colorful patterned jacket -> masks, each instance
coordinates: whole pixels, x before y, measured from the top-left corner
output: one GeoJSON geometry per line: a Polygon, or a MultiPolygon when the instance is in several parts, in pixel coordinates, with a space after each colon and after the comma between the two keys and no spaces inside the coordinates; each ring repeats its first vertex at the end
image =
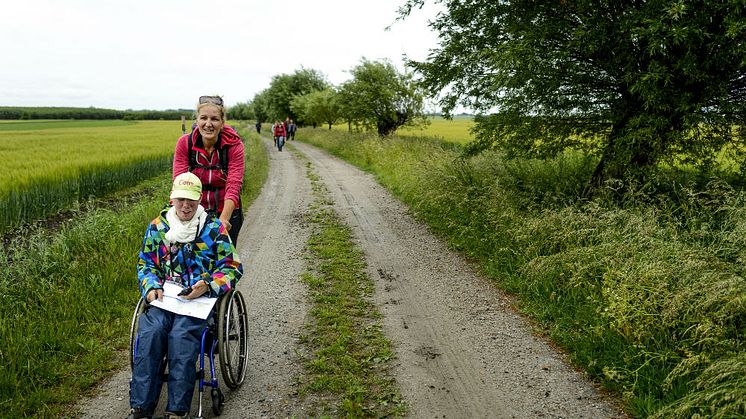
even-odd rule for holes
{"type": "Polygon", "coordinates": [[[166,214],[170,208],[166,207],[161,212],[158,218],[154,219],[147,228],[138,259],[137,269],[140,291],[144,299],[149,290],[163,288],[164,280],[169,279],[180,283],[185,286],[191,286],[203,279],[209,283],[209,297],[217,297],[234,288],[243,274],[243,268],[235,248],[231,242],[224,226],[216,217],[209,217],[195,241],[187,244],[174,244],[168,247],[165,242],[165,235],[169,228],[166,214]]]}

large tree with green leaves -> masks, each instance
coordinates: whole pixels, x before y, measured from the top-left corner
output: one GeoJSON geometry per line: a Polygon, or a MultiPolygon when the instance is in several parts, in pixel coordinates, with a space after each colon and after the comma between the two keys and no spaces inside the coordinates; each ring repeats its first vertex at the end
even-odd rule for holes
{"type": "Polygon", "coordinates": [[[274,76],[269,87],[266,91],[267,107],[270,118],[283,120],[287,117],[298,120],[297,115],[292,111],[291,102],[294,96],[301,96],[311,92],[328,88],[329,84],[323,74],[315,70],[311,69],[302,68],[291,74],[282,74],[274,76]]]}
{"type": "Polygon", "coordinates": [[[315,91],[302,96],[295,96],[291,103],[291,109],[307,124],[327,124],[329,129],[341,118],[341,107],[337,92],[330,88],[325,90],[315,91]]]}
{"type": "Polygon", "coordinates": [[[342,85],[340,91],[340,102],[343,108],[343,114],[348,121],[353,121],[369,128],[375,128],[380,136],[391,135],[402,125],[415,125],[425,121],[424,110],[424,96],[422,91],[414,81],[412,75],[407,73],[399,73],[391,63],[386,61],[370,61],[363,58],[360,64],[353,68],[351,72],[353,78],[342,85]]]}
{"type": "MultiPolygon", "coordinates": [[[[513,153],[536,156],[551,156],[569,147],[583,148],[599,157],[592,184],[611,178],[638,177],[663,160],[685,159],[698,164],[710,163],[720,150],[743,151],[746,93],[746,3],[742,0],[433,0],[446,8],[430,25],[439,33],[439,45],[425,61],[408,63],[423,76],[425,87],[441,93],[440,102],[447,112],[460,104],[484,114],[476,122],[477,149],[499,146],[513,153]]],[[[409,0],[400,11],[403,17],[428,0],[409,0]]]]}
{"type": "Polygon", "coordinates": [[[258,93],[257,93],[249,104],[252,113],[257,121],[261,122],[265,122],[270,120],[269,106],[268,101],[268,89],[265,89],[258,93]]]}
{"type": "Polygon", "coordinates": [[[238,103],[228,108],[227,112],[230,119],[239,120],[247,120],[254,119],[255,115],[251,106],[249,102],[244,103],[238,103]]]}

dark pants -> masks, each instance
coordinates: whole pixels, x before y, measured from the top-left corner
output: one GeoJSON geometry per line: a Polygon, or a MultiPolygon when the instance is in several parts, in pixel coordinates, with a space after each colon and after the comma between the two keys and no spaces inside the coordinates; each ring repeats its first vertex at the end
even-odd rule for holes
{"type": "Polygon", "coordinates": [[[149,413],[153,412],[160,392],[161,384],[161,363],[166,353],[168,361],[168,395],[167,410],[173,412],[189,412],[196,380],[196,363],[199,354],[201,333],[206,326],[206,320],[175,314],[156,307],[151,307],[139,317],[137,352],[133,365],[132,378],[130,385],[130,405],[134,408],[140,408],[149,413]]]}
{"type": "Polygon", "coordinates": [[[229,235],[234,246],[236,246],[237,242],[238,235],[242,226],[244,219],[243,212],[242,208],[236,208],[233,212],[229,220],[231,224],[231,228],[229,232],[229,235]]]}
{"type": "Polygon", "coordinates": [[[279,136],[277,137],[276,138],[276,144],[279,151],[282,151],[283,146],[285,142],[285,138],[283,136],[279,136]]]}
{"type": "MultiPolygon", "coordinates": [[[[235,248],[237,243],[237,239],[244,220],[243,211],[241,208],[235,208],[229,220],[231,225],[231,229],[228,233],[231,240],[235,248]]],[[[218,218],[220,214],[215,211],[211,209],[207,212],[216,218],[218,218]]]]}

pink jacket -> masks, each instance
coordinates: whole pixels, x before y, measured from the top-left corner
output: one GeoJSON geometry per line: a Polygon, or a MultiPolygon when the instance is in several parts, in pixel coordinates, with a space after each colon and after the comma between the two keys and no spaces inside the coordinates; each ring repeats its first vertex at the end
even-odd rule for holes
{"type": "Polygon", "coordinates": [[[214,151],[208,156],[202,145],[202,139],[198,129],[179,138],[176,145],[173,162],[173,178],[182,173],[189,171],[189,157],[188,142],[190,135],[192,139],[192,148],[196,153],[196,161],[199,166],[193,168],[192,172],[199,177],[203,185],[201,204],[206,210],[215,210],[218,214],[222,211],[224,199],[230,199],[235,203],[237,208],[241,205],[239,200],[244,177],[244,146],[240,137],[232,127],[225,125],[221,131],[214,151]],[[215,168],[220,162],[218,148],[227,148],[228,172],[227,178],[222,170],[215,168]]]}

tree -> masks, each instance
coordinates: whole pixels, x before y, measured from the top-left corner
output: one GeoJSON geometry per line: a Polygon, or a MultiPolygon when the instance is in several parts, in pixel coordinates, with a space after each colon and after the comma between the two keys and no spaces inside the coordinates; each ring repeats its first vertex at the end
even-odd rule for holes
{"type": "Polygon", "coordinates": [[[414,81],[411,74],[400,74],[390,62],[370,61],[363,58],[360,64],[351,70],[353,79],[344,83],[341,88],[341,102],[344,108],[343,115],[350,121],[357,121],[367,127],[375,127],[380,136],[385,136],[394,133],[398,127],[405,125],[414,125],[426,121],[423,111],[423,102],[424,94],[414,81]]]}
{"type": "MultiPolygon", "coordinates": [[[[271,118],[283,120],[287,117],[298,120],[297,116],[293,111],[290,104],[294,96],[303,95],[314,91],[327,89],[329,85],[322,73],[315,70],[302,68],[290,75],[284,74],[274,76],[266,93],[268,114],[271,118]]],[[[302,119],[299,123],[303,123],[302,119]]]]}
{"type": "Polygon", "coordinates": [[[341,108],[337,94],[333,89],[329,88],[324,90],[312,92],[302,96],[296,96],[291,103],[291,107],[294,112],[307,123],[316,124],[326,123],[330,129],[340,119],[341,113],[341,108]]]}
{"type": "Polygon", "coordinates": [[[268,121],[270,117],[269,115],[267,94],[268,90],[266,89],[258,93],[257,93],[249,104],[252,112],[256,120],[260,122],[264,122],[268,121]]]}
{"type": "Polygon", "coordinates": [[[228,108],[227,113],[230,119],[239,120],[247,120],[254,119],[255,115],[251,106],[250,103],[237,103],[237,104],[228,108]]]}
{"type": "MultiPolygon", "coordinates": [[[[459,103],[487,115],[476,120],[477,149],[499,146],[513,153],[543,156],[553,155],[569,147],[581,147],[599,158],[590,186],[611,178],[640,177],[662,160],[682,159],[703,165],[710,164],[720,149],[743,150],[746,93],[746,11],[742,0],[618,0],[567,0],[547,1],[515,0],[434,0],[447,8],[430,24],[439,34],[439,47],[431,52],[427,61],[408,63],[421,75],[426,88],[442,93],[440,103],[448,113],[459,103]]],[[[427,0],[409,0],[400,11],[402,18],[427,0]]]]}
{"type": "Polygon", "coordinates": [[[341,113],[340,117],[348,124],[348,129],[351,133],[353,125],[355,125],[356,129],[364,128],[363,123],[365,113],[364,108],[366,105],[362,97],[362,92],[355,90],[354,85],[350,82],[342,84],[338,90],[338,100],[341,106],[341,113]]]}

